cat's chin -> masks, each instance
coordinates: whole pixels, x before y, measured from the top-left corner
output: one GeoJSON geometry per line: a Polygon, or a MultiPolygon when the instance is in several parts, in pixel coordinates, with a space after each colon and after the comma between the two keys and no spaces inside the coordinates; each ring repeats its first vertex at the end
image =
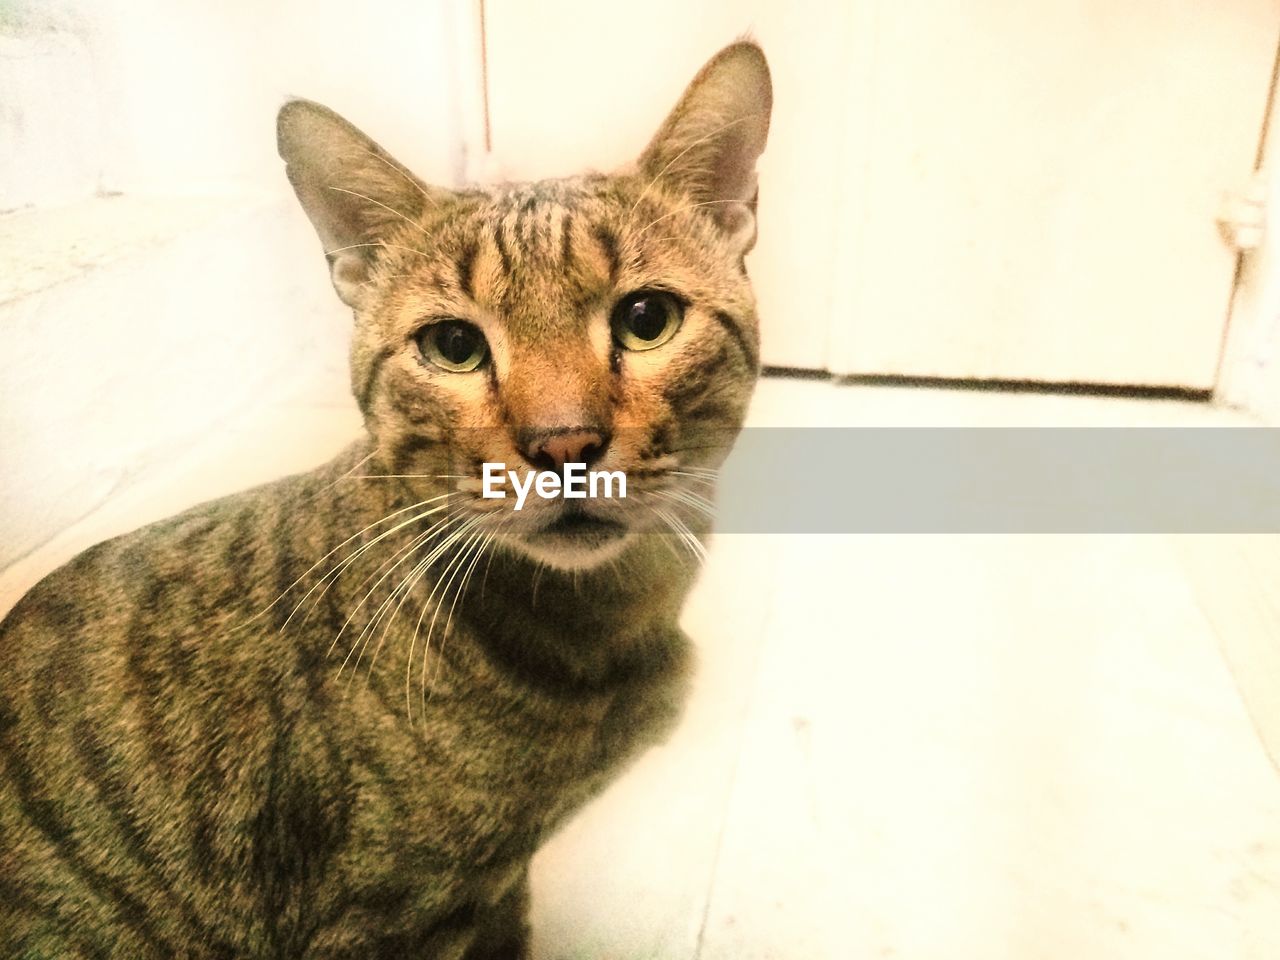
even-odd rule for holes
{"type": "Polygon", "coordinates": [[[576,546],[552,547],[521,542],[519,548],[528,556],[553,568],[567,572],[587,570],[598,567],[615,559],[621,554],[630,539],[629,535],[602,547],[586,548],[576,546]]]}
{"type": "Polygon", "coordinates": [[[543,512],[529,518],[530,526],[512,538],[512,546],[536,562],[564,571],[581,571],[600,566],[617,558],[631,541],[633,536],[631,526],[615,513],[608,515],[573,505],[543,512]]]}
{"type": "Polygon", "coordinates": [[[532,559],[556,569],[567,571],[587,570],[609,562],[617,558],[632,540],[633,534],[624,528],[606,530],[562,532],[554,530],[544,530],[522,537],[515,542],[516,547],[532,559]]]}

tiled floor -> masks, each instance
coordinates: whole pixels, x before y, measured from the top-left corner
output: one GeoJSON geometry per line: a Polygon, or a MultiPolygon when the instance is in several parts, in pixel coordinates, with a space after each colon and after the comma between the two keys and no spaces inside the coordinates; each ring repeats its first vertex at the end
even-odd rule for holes
{"type": "MultiPolygon", "coordinates": [[[[699,679],[682,727],[570,825],[536,858],[535,921],[538,960],[629,958],[910,958],[914,960],[1265,960],[1280,956],[1280,780],[1258,733],[1280,728],[1280,545],[1274,537],[1051,536],[723,536],[718,538],[684,621],[702,651],[699,679]]],[[[319,462],[359,429],[349,401],[304,393],[224,432],[159,484],[132,491],[3,574],[0,603],[89,542],[210,496],[319,462]]],[[[756,425],[1240,425],[1244,417],[1198,405],[1093,398],[897,389],[772,380],[763,383],[751,418],[756,425]]]]}

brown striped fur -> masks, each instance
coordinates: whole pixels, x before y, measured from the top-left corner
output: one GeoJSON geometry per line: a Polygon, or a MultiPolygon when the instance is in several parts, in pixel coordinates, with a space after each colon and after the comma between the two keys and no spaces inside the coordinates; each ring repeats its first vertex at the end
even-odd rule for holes
{"type": "Polygon", "coordinates": [[[677,620],[709,518],[698,506],[740,425],[759,365],[756,315],[742,260],[754,239],[754,164],[767,132],[770,81],[759,48],[739,42],[707,65],[631,171],[455,192],[424,185],[358,131],[320,106],[296,100],[280,112],[280,147],[293,186],[326,247],[336,290],[356,315],[351,377],[368,436],[323,468],[211,503],[90,549],[38,584],[0,625],[0,957],[43,958],[512,958],[525,955],[528,860],[548,835],[676,720],[691,658],[677,620]],[[561,502],[531,503],[523,516],[476,495],[480,462],[524,463],[537,439],[588,429],[601,439],[601,467],[628,471],[636,494],[599,508],[622,534],[547,533],[561,502]],[[671,341],[649,352],[624,352],[609,334],[610,309],[635,289],[667,289],[685,305],[684,323],[671,341]],[[492,357],[475,372],[450,373],[427,362],[414,344],[425,319],[464,318],[484,331],[492,357]]]}

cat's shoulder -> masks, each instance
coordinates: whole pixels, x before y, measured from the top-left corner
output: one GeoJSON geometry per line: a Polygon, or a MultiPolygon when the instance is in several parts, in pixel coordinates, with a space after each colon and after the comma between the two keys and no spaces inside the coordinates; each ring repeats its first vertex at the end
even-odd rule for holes
{"type": "Polygon", "coordinates": [[[41,622],[64,626],[101,618],[120,606],[139,602],[135,589],[147,583],[154,591],[191,583],[211,584],[226,577],[228,564],[242,564],[268,541],[272,531],[318,487],[318,471],[290,476],[192,506],[186,510],[94,544],[41,578],[0,621],[0,638],[20,624],[41,622]]]}

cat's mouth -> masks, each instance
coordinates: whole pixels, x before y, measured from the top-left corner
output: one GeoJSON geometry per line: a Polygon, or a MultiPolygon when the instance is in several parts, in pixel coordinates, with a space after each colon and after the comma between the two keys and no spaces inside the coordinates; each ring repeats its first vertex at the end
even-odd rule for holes
{"type": "Polygon", "coordinates": [[[582,549],[602,546],[625,535],[628,529],[626,525],[616,520],[592,514],[577,506],[565,506],[551,521],[529,535],[529,539],[540,541],[547,544],[557,543],[582,549]]]}

